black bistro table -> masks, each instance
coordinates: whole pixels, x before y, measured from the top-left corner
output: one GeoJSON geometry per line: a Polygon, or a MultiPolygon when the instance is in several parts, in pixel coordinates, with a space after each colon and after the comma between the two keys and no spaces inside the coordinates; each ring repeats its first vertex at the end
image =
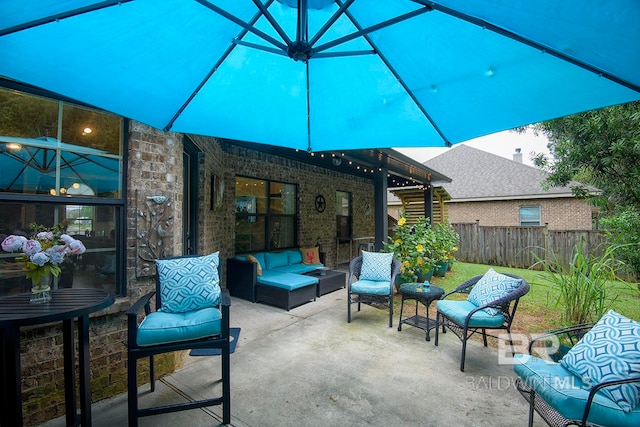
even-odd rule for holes
{"type": "Polygon", "coordinates": [[[432,285],[425,287],[423,283],[406,283],[401,285],[399,291],[402,298],[401,304],[400,319],[398,327],[398,331],[402,331],[402,324],[407,324],[422,329],[426,332],[426,341],[430,341],[430,330],[437,326],[435,319],[429,318],[429,305],[435,300],[439,299],[444,293],[443,288],[432,285]],[[403,309],[405,300],[415,300],[415,314],[405,319],[402,318],[403,309]],[[422,303],[426,309],[426,316],[422,316],[418,315],[418,311],[419,303],[422,303]]]}
{"type": "Polygon", "coordinates": [[[0,407],[2,415],[2,425],[11,426],[23,426],[20,360],[20,327],[63,321],[63,342],[66,424],[73,426],[78,425],[78,421],[84,426],[91,426],[90,358],[89,343],[89,314],[107,307],[114,303],[114,296],[103,290],[90,288],[84,289],[74,289],[59,289],[51,291],[52,300],[45,304],[31,304],[29,301],[31,294],[27,293],[4,297],[0,297],[0,331],[2,347],[0,358],[2,369],[2,388],[0,396],[0,407]],[[74,318],[78,319],[78,332],[80,415],[79,421],[76,407],[74,332],[74,318]]]}

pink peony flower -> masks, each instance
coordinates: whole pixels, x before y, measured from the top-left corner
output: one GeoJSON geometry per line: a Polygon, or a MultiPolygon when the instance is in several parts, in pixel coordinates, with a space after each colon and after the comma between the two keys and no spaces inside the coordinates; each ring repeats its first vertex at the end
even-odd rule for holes
{"type": "Polygon", "coordinates": [[[69,244],[73,241],[75,241],[76,240],[72,237],[66,234],[62,234],[61,233],[60,238],[64,243],[69,244]]]}
{"type": "Polygon", "coordinates": [[[68,245],[71,250],[69,253],[74,255],[79,254],[83,254],[86,250],[86,249],[84,245],[81,241],[77,240],[73,240],[72,242],[68,243],[68,245]]]}
{"type": "Polygon", "coordinates": [[[13,252],[22,249],[23,244],[27,241],[27,238],[23,236],[9,235],[4,240],[1,245],[2,249],[7,252],[13,252]]]}
{"type": "Polygon", "coordinates": [[[22,249],[26,256],[30,257],[36,254],[37,253],[42,251],[42,247],[40,243],[36,240],[28,240],[22,245],[22,249]]]}

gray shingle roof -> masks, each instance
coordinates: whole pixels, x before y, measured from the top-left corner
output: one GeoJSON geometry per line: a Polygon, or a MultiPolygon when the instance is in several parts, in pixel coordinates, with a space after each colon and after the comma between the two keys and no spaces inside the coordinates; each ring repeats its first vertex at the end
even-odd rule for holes
{"type": "MultiPolygon", "coordinates": [[[[441,184],[451,196],[453,201],[457,201],[469,199],[497,200],[527,198],[572,197],[571,189],[567,187],[553,187],[546,191],[542,188],[541,182],[548,176],[534,167],[461,144],[423,163],[428,167],[438,171],[451,178],[452,182],[441,184]]],[[[593,192],[599,192],[593,187],[588,187],[593,192]]]]}

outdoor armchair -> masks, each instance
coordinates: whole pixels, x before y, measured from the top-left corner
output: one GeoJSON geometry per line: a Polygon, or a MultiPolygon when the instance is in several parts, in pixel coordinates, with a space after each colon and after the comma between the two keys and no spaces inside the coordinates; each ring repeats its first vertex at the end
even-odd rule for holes
{"type": "Polygon", "coordinates": [[[517,375],[516,388],[529,403],[528,426],[532,426],[536,411],[549,426],[612,426],[619,427],[640,425],[640,369],[640,324],[610,311],[597,324],[589,323],[556,330],[531,338],[528,354],[515,354],[513,368],[517,375]]]}
{"type": "Polygon", "coordinates": [[[488,347],[487,336],[499,338],[495,335],[488,335],[486,330],[507,330],[508,340],[513,349],[510,330],[520,298],[529,292],[530,286],[522,277],[510,274],[500,274],[490,269],[486,274],[474,277],[466,281],[453,290],[443,295],[437,303],[437,324],[435,338],[435,345],[438,345],[440,325],[444,334],[445,327],[452,331],[462,342],[462,351],[460,365],[460,371],[464,371],[467,342],[475,333],[482,333],[484,347],[488,347]],[[445,300],[450,296],[456,294],[468,295],[466,300],[445,300]]]}
{"type": "Polygon", "coordinates": [[[222,405],[223,424],[230,424],[230,365],[229,316],[230,298],[227,290],[219,288],[220,264],[217,252],[206,256],[188,255],[156,260],[156,290],[147,294],[138,300],[126,313],[128,320],[128,408],[129,426],[138,426],[138,417],[205,407],[215,405],[222,405]],[[154,355],[190,349],[219,349],[221,354],[221,396],[213,398],[142,409],[138,408],[137,365],[140,358],[149,357],[150,388],[155,391],[154,355]],[[152,311],[152,300],[155,295],[155,311],[152,311]],[[142,322],[138,322],[140,314],[144,314],[142,322]]]}
{"type": "Polygon", "coordinates": [[[351,323],[351,305],[356,304],[359,312],[361,308],[361,303],[374,304],[379,304],[387,307],[389,311],[389,327],[392,327],[393,319],[393,295],[395,279],[400,270],[400,262],[393,257],[393,253],[376,253],[363,251],[361,256],[356,257],[350,262],[347,286],[348,293],[347,316],[348,323],[351,323]],[[353,279],[357,280],[352,283],[353,279]]]}

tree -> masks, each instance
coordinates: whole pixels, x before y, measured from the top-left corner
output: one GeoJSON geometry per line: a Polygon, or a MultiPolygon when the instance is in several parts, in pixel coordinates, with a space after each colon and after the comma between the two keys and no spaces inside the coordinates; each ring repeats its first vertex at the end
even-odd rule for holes
{"type": "Polygon", "coordinates": [[[547,184],[554,186],[571,186],[577,195],[586,195],[585,187],[574,181],[590,184],[602,190],[602,195],[599,200],[608,217],[603,219],[602,223],[619,245],[615,255],[626,262],[630,273],[640,274],[640,257],[638,249],[640,241],[640,162],[640,101],[624,104],[552,120],[535,125],[535,129],[544,133],[550,140],[549,148],[553,160],[539,153],[534,160],[536,165],[549,174],[547,184]]]}
{"type": "Polygon", "coordinates": [[[537,166],[550,174],[546,182],[552,186],[571,186],[578,195],[585,195],[584,187],[570,181],[580,179],[582,183],[594,185],[603,191],[602,196],[609,206],[631,206],[640,211],[640,127],[640,102],[629,103],[556,119],[535,125],[535,129],[545,134],[551,142],[549,146],[554,161],[539,153],[534,160],[537,166]]]}

